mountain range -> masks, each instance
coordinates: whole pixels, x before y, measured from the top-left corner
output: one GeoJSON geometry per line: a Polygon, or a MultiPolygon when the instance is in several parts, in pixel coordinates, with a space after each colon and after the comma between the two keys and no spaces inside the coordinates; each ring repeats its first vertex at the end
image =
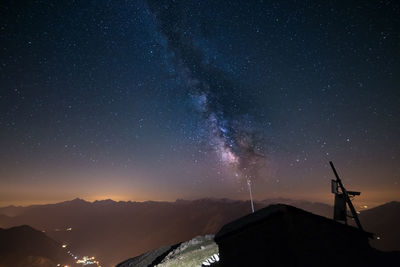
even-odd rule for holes
{"type": "MultiPolygon", "coordinates": [[[[78,255],[95,256],[103,266],[114,265],[128,258],[162,246],[175,244],[192,238],[198,235],[214,234],[225,224],[250,212],[250,205],[249,201],[221,199],[178,200],[174,202],[128,202],[108,200],[89,202],[78,198],[73,200],[54,204],[39,205],[24,207],[12,207],[0,208],[0,227],[9,227],[26,224],[46,233],[51,238],[67,245],[72,252],[78,255]]],[[[379,249],[394,250],[400,250],[400,242],[399,231],[395,228],[399,224],[400,202],[392,202],[375,208],[361,212],[360,218],[366,230],[377,234],[378,240],[373,240],[372,244],[379,249]]],[[[331,218],[333,212],[331,206],[326,204],[284,199],[269,199],[255,202],[255,208],[259,209],[274,203],[283,203],[292,205],[319,215],[331,218]]]]}

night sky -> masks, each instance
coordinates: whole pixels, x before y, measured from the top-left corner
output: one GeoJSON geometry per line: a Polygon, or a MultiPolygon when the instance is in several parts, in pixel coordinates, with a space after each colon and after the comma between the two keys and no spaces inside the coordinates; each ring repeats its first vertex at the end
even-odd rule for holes
{"type": "Polygon", "coordinates": [[[331,203],[330,180],[334,177],[328,163],[332,159],[347,189],[362,191],[357,203],[375,205],[400,198],[400,5],[398,1],[163,1],[156,0],[115,1],[0,1],[0,205],[55,202],[79,197],[91,200],[108,198],[133,201],[191,199],[208,197],[242,199],[248,199],[247,180],[251,181],[256,199],[284,197],[331,203]]]}

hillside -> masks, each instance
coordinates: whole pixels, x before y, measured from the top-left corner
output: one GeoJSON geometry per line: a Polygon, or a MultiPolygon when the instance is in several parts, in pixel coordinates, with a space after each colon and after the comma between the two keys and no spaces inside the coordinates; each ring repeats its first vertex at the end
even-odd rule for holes
{"type": "Polygon", "coordinates": [[[178,267],[182,266],[189,267],[198,267],[213,255],[218,254],[218,247],[213,239],[214,235],[208,235],[204,236],[198,236],[188,241],[169,246],[164,246],[147,252],[143,254],[127,260],[117,265],[117,267],[127,267],[131,266],[140,267],[154,266],[161,267],[178,267]]]}
{"type": "Polygon", "coordinates": [[[25,266],[38,267],[56,266],[58,264],[73,266],[74,263],[71,257],[68,257],[67,253],[58,242],[55,241],[48,237],[43,233],[34,229],[26,225],[19,226],[8,229],[0,229],[0,266],[21,267],[25,266]]]}
{"type": "Polygon", "coordinates": [[[215,236],[196,237],[186,242],[179,243],[173,246],[161,247],[122,262],[116,267],[127,267],[131,266],[142,267],[150,266],[167,267],[233,266],[279,266],[283,267],[290,266],[329,266],[334,267],[338,264],[335,258],[341,261],[341,266],[355,267],[376,266],[397,266],[400,259],[400,252],[384,252],[375,249],[368,244],[372,234],[318,215],[313,214],[289,205],[274,204],[225,224],[215,236]]]}
{"type": "MultiPolygon", "coordinates": [[[[24,207],[22,213],[14,217],[0,216],[0,227],[10,227],[23,224],[27,224],[41,231],[45,231],[46,235],[61,243],[66,243],[72,252],[79,255],[95,256],[103,266],[114,265],[124,260],[162,246],[176,244],[198,235],[215,234],[225,224],[249,213],[250,205],[248,201],[221,199],[178,200],[174,202],[117,202],[109,200],[90,202],[80,199],[53,204],[24,207]]],[[[371,243],[381,249],[398,249],[399,231],[395,227],[398,222],[392,214],[398,214],[398,201],[384,208],[379,207],[361,212],[361,220],[366,230],[381,235],[381,240],[375,240],[371,243]]],[[[257,210],[277,202],[292,205],[310,212],[330,218],[332,214],[332,207],[322,203],[316,203],[286,199],[268,199],[254,203],[257,210]]]]}
{"type": "MultiPolygon", "coordinates": [[[[116,264],[130,257],[164,245],[171,245],[190,239],[194,236],[216,233],[222,225],[250,212],[250,205],[248,201],[242,201],[223,199],[203,199],[191,201],[181,200],[174,202],[117,202],[109,200],[90,202],[80,199],[54,204],[38,205],[24,208],[23,213],[13,217],[0,217],[0,226],[7,227],[23,224],[28,224],[37,229],[45,231],[47,235],[62,243],[66,243],[74,254],[94,256],[100,260],[101,264],[106,265],[116,264]]],[[[331,207],[325,204],[305,202],[299,202],[299,207],[307,206],[308,210],[320,214],[331,214],[331,207]]],[[[256,209],[260,208],[280,200],[271,199],[256,203],[256,209]]]]}
{"type": "Polygon", "coordinates": [[[370,232],[376,234],[377,238],[371,241],[371,245],[379,249],[384,250],[396,250],[400,251],[400,233],[399,229],[400,221],[400,202],[394,201],[368,210],[362,211],[360,215],[360,219],[365,229],[370,232]]]}

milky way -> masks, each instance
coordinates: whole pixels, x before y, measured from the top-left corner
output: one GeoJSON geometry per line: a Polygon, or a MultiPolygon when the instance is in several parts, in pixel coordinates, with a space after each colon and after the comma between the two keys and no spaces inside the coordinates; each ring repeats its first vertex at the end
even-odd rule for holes
{"type": "Polygon", "coordinates": [[[247,198],[246,179],[252,179],[255,199],[275,197],[302,198],[331,202],[330,181],[333,177],[328,162],[333,161],[348,187],[362,191],[359,201],[380,203],[398,198],[400,190],[400,93],[400,5],[398,1],[294,1],[233,0],[225,1],[205,0],[69,1],[19,1],[3,0],[0,10],[0,203],[10,204],[59,201],[80,197],[89,199],[112,198],[118,200],[169,200],[206,197],[247,198]]]}
{"type": "Polygon", "coordinates": [[[258,171],[265,165],[266,153],[260,141],[256,138],[258,131],[254,118],[247,111],[243,104],[247,101],[241,97],[242,88],[232,83],[226,76],[223,71],[206,62],[205,57],[201,50],[196,47],[190,32],[192,27],[197,27],[188,21],[184,9],[183,2],[175,1],[149,1],[148,5],[156,20],[160,30],[167,41],[167,47],[172,53],[173,59],[181,76],[185,79],[187,85],[190,89],[190,94],[197,111],[201,113],[204,123],[203,127],[207,128],[207,136],[209,144],[217,154],[221,163],[231,166],[236,170],[235,176],[248,180],[258,179],[258,171]]]}

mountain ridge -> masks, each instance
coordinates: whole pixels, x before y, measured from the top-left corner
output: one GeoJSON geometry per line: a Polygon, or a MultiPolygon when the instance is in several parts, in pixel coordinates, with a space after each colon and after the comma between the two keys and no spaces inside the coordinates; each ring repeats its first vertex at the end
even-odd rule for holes
{"type": "MultiPolygon", "coordinates": [[[[0,216],[0,227],[9,227],[22,224],[28,224],[37,229],[45,231],[48,236],[60,242],[70,244],[72,250],[80,255],[92,255],[99,259],[103,265],[116,264],[125,259],[165,245],[172,245],[199,235],[214,234],[225,224],[251,212],[250,201],[225,199],[214,199],[206,198],[194,200],[177,200],[173,202],[161,202],[157,201],[139,202],[104,200],[89,202],[80,198],[53,204],[25,207],[23,213],[14,217],[0,216]]],[[[332,206],[323,203],[283,199],[279,199],[279,202],[283,202],[332,219],[333,210],[332,206]]],[[[371,214],[361,211],[362,223],[368,231],[368,223],[376,221],[376,213],[373,207],[371,214]]],[[[277,198],[254,202],[256,210],[278,201],[277,198]]],[[[379,248],[384,242],[391,241],[386,248],[391,249],[394,243],[383,235],[381,240],[376,244],[379,248]]],[[[388,219],[383,225],[379,225],[377,232],[381,231],[380,227],[391,229],[392,222],[388,219]]],[[[390,209],[398,205],[390,205],[390,209]]]]}
{"type": "Polygon", "coordinates": [[[50,238],[43,233],[34,229],[26,224],[5,229],[0,228],[0,266],[26,266],[39,267],[56,266],[56,264],[67,264],[70,266],[74,266],[74,261],[68,256],[66,252],[61,246],[61,244],[50,238]]]}

